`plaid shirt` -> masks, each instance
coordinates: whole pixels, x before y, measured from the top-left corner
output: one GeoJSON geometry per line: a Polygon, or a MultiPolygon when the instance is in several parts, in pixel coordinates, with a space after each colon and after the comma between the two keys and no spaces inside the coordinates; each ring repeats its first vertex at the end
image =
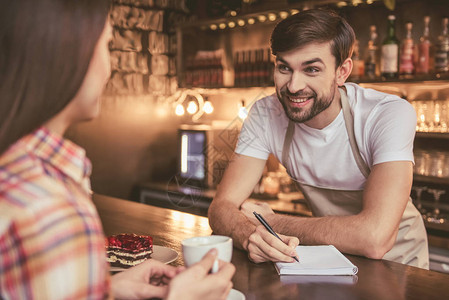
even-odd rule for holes
{"type": "Polygon", "coordinates": [[[90,161],[86,157],[83,149],[44,128],[40,129],[18,141],[0,156],[0,299],[99,299],[109,296],[109,268],[106,260],[104,244],[104,235],[99,217],[91,200],[89,176],[91,169],[90,161]]]}

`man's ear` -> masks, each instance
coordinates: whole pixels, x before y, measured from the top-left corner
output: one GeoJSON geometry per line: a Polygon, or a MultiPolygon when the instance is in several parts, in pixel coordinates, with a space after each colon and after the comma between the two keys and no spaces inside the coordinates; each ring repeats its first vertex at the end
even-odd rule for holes
{"type": "Polygon", "coordinates": [[[351,58],[347,58],[342,64],[339,68],[338,66],[336,77],[338,86],[342,86],[351,73],[353,67],[353,63],[351,58]]]}

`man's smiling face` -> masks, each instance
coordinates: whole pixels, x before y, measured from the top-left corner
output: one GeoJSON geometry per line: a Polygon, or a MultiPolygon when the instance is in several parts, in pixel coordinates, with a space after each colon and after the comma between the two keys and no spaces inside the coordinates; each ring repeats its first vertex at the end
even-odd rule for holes
{"type": "Polygon", "coordinates": [[[324,121],[330,116],[329,123],[333,120],[333,113],[326,117],[326,111],[331,105],[336,95],[339,100],[337,78],[337,73],[339,69],[335,65],[335,57],[332,55],[330,43],[312,43],[301,48],[277,54],[274,75],[277,96],[285,111],[289,119],[295,122],[306,123],[318,116],[324,121]]]}

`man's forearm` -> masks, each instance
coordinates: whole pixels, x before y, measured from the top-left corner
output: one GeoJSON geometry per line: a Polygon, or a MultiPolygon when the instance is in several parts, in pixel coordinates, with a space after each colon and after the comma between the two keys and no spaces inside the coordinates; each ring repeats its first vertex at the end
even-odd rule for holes
{"type": "Polygon", "coordinates": [[[301,244],[309,245],[332,244],[341,251],[350,254],[360,255],[372,258],[381,258],[386,251],[392,246],[391,242],[379,241],[379,236],[378,231],[382,230],[382,226],[373,223],[366,219],[364,219],[362,215],[315,217],[310,218],[306,217],[296,217],[276,214],[271,216],[268,220],[273,227],[275,231],[285,235],[295,236],[299,238],[301,244]]]}
{"type": "Polygon", "coordinates": [[[255,230],[255,225],[253,225],[251,221],[246,218],[235,205],[226,201],[221,201],[218,205],[217,201],[213,201],[210,206],[208,213],[209,223],[214,233],[229,236],[232,238],[236,247],[247,250],[248,238],[255,230]]]}

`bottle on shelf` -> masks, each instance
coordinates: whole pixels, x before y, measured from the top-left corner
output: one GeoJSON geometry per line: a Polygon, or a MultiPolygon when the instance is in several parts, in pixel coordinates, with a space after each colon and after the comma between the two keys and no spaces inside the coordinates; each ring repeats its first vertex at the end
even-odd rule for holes
{"type": "Polygon", "coordinates": [[[247,77],[247,86],[254,86],[255,84],[255,77],[256,69],[255,67],[256,51],[250,50],[248,50],[248,58],[249,64],[248,62],[247,77]]]}
{"type": "Polygon", "coordinates": [[[445,17],[442,21],[442,32],[438,38],[437,47],[435,55],[435,71],[438,73],[445,73],[449,71],[449,67],[448,63],[449,57],[449,37],[448,28],[449,18],[445,17]]]}
{"type": "Polygon", "coordinates": [[[241,84],[241,52],[237,51],[234,55],[234,85],[235,87],[239,87],[241,84]]]}
{"type": "Polygon", "coordinates": [[[370,28],[370,39],[369,39],[365,54],[365,68],[364,72],[366,77],[372,79],[376,78],[379,74],[379,59],[378,52],[377,37],[378,37],[375,25],[371,25],[370,28]]]}
{"type": "Polygon", "coordinates": [[[274,85],[274,57],[275,56],[271,55],[271,51],[269,47],[267,50],[267,55],[268,75],[267,82],[268,80],[268,85],[274,85]]]}
{"type": "Polygon", "coordinates": [[[359,42],[360,41],[356,40],[352,57],[353,64],[353,68],[351,74],[351,79],[354,80],[358,80],[363,76],[364,72],[364,62],[361,57],[360,55],[359,46],[359,42]]]}
{"type": "Polygon", "coordinates": [[[250,63],[250,51],[242,51],[242,56],[243,60],[242,61],[242,65],[241,86],[248,86],[248,82],[249,76],[251,72],[250,63]]]}
{"type": "Polygon", "coordinates": [[[406,35],[402,42],[401,46],[400,57],[399,62],[400,60],[399,69],[400,75],[404,78],[409,78],[414,75],[415,68],[414,64],[415,58],[414,60],[415,52],[415,43],[413,39],[412,34],[413,22],[407,22],[405,27],[406,29],[406,35]]]}
{"type": "Polygon", "coordinates": [[[418,46],[418,56],[416,68],[416,74],[429,74],[432,68],[432,64],[431,59],[433,58],[432,49],[432,44],[430,38],[430,29],[429,31],[430,16],[424,16],[424,29],[423,34],[420,38],[418,46]]]}
{"type": "Polygon", "coordinates": [[[381,61],[381,74],[383,78],[388,79],[397,78],[398,74],[398,61],[399,43],[395,31],[395,23],[396,17],[393,15],[388,15],[388,26],[387,35],[383,42],[382,46],[381,61]]]}
{"type": "Polygon", "coordinates": [[[271,54],[270,49],[258,49],[238,51],[234,53],[234,86],[237,87],[266,86],[274,85],[273,77],[274,65],[271,54]]]}
{"type": "Polygon", "coordinates": [[[270,49],[268,48],[269,49],[262,50],[263,54],[263,63],[262,61],[263,69],[263,79],[264,85],[270,85],[270,74],[271,70],[270,53],[270,49]]]}
{"type": "Polygon", "coordinates": [[[256,78],[257,78],[256,82],[256,86],[263,86],[265,85],[264,74],[264,68],[263,53],[263,49],[258,49],[257,51],[256,68],[257,72],[256,73],[256,78]]]}

